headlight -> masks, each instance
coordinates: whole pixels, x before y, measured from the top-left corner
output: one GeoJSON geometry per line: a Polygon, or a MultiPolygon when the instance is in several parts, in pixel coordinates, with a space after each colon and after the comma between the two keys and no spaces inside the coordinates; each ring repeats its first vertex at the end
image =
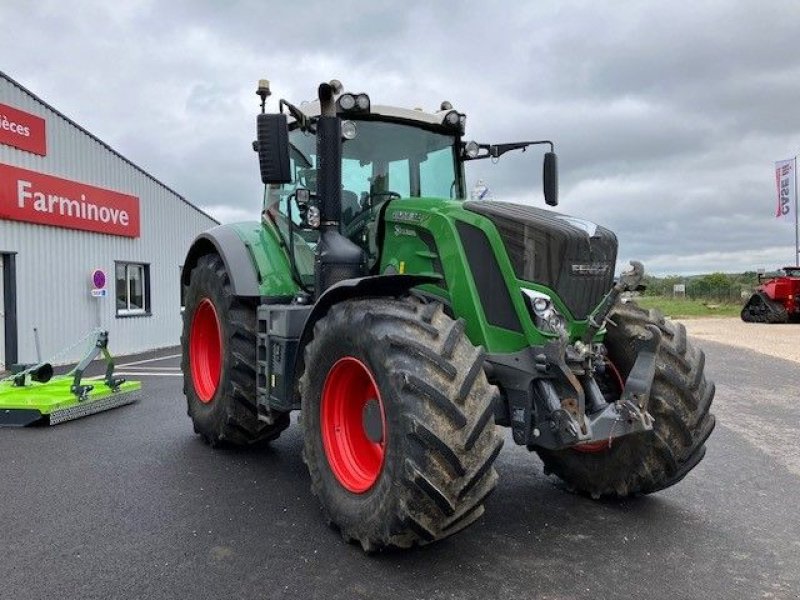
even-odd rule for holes
{"type": "Polygon", "coordinates": [[[553,303],[551,298],[547,294],[537,291],[523,288],[522,292],[533,318],[535,326],[541,331],[558,335],[562,337],[567,335],[566,328],[566,320],[560,313],[553,303]]]}
{"type": "Polygon", "coordinates": [[[535,313],[540,316],[544,315],[546,311],[550,306],[551,304],[549,300],[545,298],[541,297],[536,297],[532,303],[535,313]]]}

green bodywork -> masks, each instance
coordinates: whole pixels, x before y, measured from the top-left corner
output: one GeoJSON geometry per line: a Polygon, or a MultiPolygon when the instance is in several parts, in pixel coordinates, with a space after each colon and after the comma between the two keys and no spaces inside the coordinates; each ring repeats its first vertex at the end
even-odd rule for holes
{"type": "MultiPolygon", "coordinates": [[[[386,211],[386,227],[380,268],[382,273],[390,265],[400,272],[443,276],[436,273],[436,259],[440,262],[444,277],[443,285],[425,285],[425,290],[439,296],[451,306],[455,315],[465,320],[467,336],[474,345],[482,345],[489,353],[502,353],[515,352],[532,345],[542,345],[551,337],[535,328],[520,291],[524,287],[548,294],[565,317],[570,313],[553,292],[542,286],[518,280],[497,229],[491,221],[482,215],[466,210],[461,202],[434,198],[411,198],[393,201],[386,211]],[[456,226],[459,220],[479,228],[487,237],[492,248],[522,328],[522,333],[491,325],[485,315],[456,226]],[[419,237],[422,231],[430,231],[430,236],[419,237]],[[435,240],[435,248],[430,247],[430,239],[435,240]]],[[[568,318],[574,335],[580,325],[568,318]]]]}
{"type": "MultiPolygon", "coordinates": [[[[391,201],[385,212],[385,233],[377,273],[391,272],[428,275],[442,279],[442,285],[433,284],[422,286],[424,291],[440,297],[451,306],[455,315],[464,319],[468,336],[474,345],[481,345],[490,353],[513,353],[533,345],[540,346],[557,336],[536,329],[520,290],[526,288],[548,294],[567,321],[567,328],[571,339],[578,339],[584,332],[588,322],[575,320],[567,307],[553,291],[544,286],[517,278],[498,231],[488,218],[465,209],[461,201],[436,198],[404,198],[391,201]],[[497,260],[522,329],[522,333],[489,324],[484,313],[456,227],[457,221],[463,221],[480,229],[486,234],[497,260]]],[[[265,297],[292,297],[301,290],[291,275],[291,266],[284,244],[271,223],[263,225],[253,222],[232,225],[248,250],[258,274],[261,295],[265,297]]],[[[313,249],[296,236],[295,243],[295,257],[300,273],[305,276],[313,272],[313,249]]]]}
{"type": "Polygon", "coordinates": [[[567,321],[567,329],[573,341],[584,333],[588,322],[575,320],[567,307],[553,291],[544,286],[518,279],[497,229],[488,218],[465,209],[462,202],[435,198],[410,198],[393,200],[385,213],[385,235],[381,258],[380,272],[384,272],[389,266],[401,273],[433,275],[442,278],[442,274],[436,272],[437,259],[443,272],[443,284],[422,286],[428,292],[439,296],[451,306],[455,316],[465,319],[467,335],[473,344],[482,346],[490,353],[511,353],[533,345],[541,345],[558,336],[543,332],[536,328],[530,316],[521,292],[522,287],[548,294],[567,321]],[[489,323],[484,313],[456,227],[456,221],[462,221],[481,229],[488,238],[522,328],[522,333],[495,326],[489,323]],[[430,247],[435,239],[435,248],[430,247]]]}
{"type": "MultiPolygon", "coordinates": [[[[260,295],[264,297],[292,297],[301,290],[292,277],[291,267],[286,248],[272,225],[262,225],[256,222],[244,222],[231,225],[244,243],[252,260],[258,276],[260,295]]],[[[311,267],[313,273],[313,261],[311,267]]]]}

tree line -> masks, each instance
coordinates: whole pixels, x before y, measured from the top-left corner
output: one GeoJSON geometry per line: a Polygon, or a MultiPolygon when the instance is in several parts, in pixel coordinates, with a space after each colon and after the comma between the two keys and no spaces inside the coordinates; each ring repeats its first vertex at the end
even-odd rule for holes
{"type": "MultiPolygon", "coordinates": [[[[758,273],[753,271],[749,271],[739,274],[730,274],[718,272],[709,274],[688,276],[674,276],[658,277],[650,275],[645,275],[644,284],[646,285],[645,296],[684,297],[695,300],[699,299],[723,303],[740,303],[742,299],[748,297],[758,285],[758,273]],[[676,284],[685,286],[685,294],[674,292],[676,284]]],[[[778,273],[769,273],[761,277],[769,277],[778,273]]]]}

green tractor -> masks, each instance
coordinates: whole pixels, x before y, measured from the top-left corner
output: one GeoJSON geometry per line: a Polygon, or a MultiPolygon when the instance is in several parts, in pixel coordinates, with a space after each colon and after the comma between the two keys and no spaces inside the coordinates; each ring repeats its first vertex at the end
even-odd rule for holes
{"type": "Polygon", "coordinates": [[[445,102],[436,113],[373,105],[366,94],[345,93],[337,80],[319,85],[318,101],[298,106],[281,99],[277,114],[264,112],[270,84],[262,79],[255,143],[266,194],[260,222],[218,226],[199,236],[188,252],[182,272],[185,306],[182,338],[184,389],[195,431],[209,444],[247,445],[275,440],[289,425],[291,411],[301,410],[305,460],[313,489],[329,522],[367,551],[433,542],[465,528],[479,518],[498,478],[493,465],[504,442],[497,424],[510,427],[513,441],[540,455],[545,471],[561,478],[568,488],[595,498],[649,494],[677,483],[702,460],[715,419],[709,412],[715,385],[704,376],[704,354],[688,340],[683,327],[619,299],[623,292],[639,288],[644,270],[636,261],[615,280],[617,241],[613,232],[587,221],[530,206],[467,199],[464,164],[545,143],[543,184],[546,204],[557,205],[557,164],[551,141],[487,144],[463,141],[465,117],[445,102]]]}

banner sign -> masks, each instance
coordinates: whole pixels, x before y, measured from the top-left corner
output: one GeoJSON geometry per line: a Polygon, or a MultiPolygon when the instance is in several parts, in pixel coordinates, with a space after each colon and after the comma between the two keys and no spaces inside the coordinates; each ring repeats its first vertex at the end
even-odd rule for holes
{"type": "Polygon", "coordinates": [[[44,156],[46,155],[46,128],[44,119],[4,104],[0,104],[0,144],[4,144],[44,156]]]}
{"type": "Polygon", "coordinates": [[[2,164],[0,164],[0,219],[6,219],[134,238],[139,237],[140,231],[139,198],[130,195],[2,164]]]}
{"type": "Polygon", "coordinates": [[[796,158],[775,162],[775,173],[777,189],[777,203],[775,216],[777,218],[796,219],[794,213],[796,205],[796,179],[795,175],[796,163],[796,158]]]}

